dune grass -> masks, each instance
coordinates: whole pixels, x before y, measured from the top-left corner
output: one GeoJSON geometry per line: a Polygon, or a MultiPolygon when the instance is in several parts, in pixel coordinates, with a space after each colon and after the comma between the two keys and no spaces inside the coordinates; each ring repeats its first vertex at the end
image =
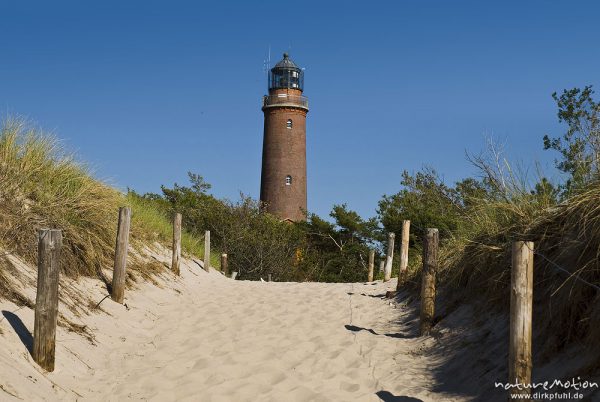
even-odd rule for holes
{"type": "MultiPolygon", "coordinates": [[[[463,218],[458,230],[441,241],[439,259],[438,288],[448,290],[458,301],[474,303],[485,313],[508,311],[510,303],[511,259],[511,247],[514,240],[534,241],[534,334],[541,335],[536,343],[543,356],[551,356],[556,352],[576,343],[582,343],[600,355],[596,341],[600,335],[600,292],[589,284],[600,286],[600,182],[592,182],[581,192],[558,204],[552,201],[544,194],[536,194],[520,185],[514,184],[478,201],[463,218]]],[[[416,250],[410,256],[411,261],[407,285],[417,291],[420,287],[421,250],[416,250]]]]}
{"type": "MultiPolygon", "coordinates": [[[[105,280],[102,269],[111,268],[113,263],[118,211],[120,206],[128,205],[132,206],[132,244],[135,248],[136,242],[155,240],[170,248],[172,232],[170,219],[150,204],[143,204],[94,178],[88,168],[76,160],[73,155],[66,153],[57,139],[19,119],[7,119],[0,129],[0,249],[0,256],[9,252],[34,265],[37,258],[37,231],[42,228],[57,228],[63,231],[62,272],[70,277],[87,276],[97,276],[105,280]]],[[[198,258],[203,257],[203,240],[184,233],[182,237],[182,250],[189,255],[198,258]]],[[[4,283],[1,296],[12,294],[5,279],[9,274],[4,267],[8,264],[0,264],[0,280],[4,283]]],[[[132,269],[145,270],[143,264],[132,264],[132,269]]],[[[212,263],[217,268],[219,263],[212,263]]],[[[150,270],[155,274],[155,267],[150,270]]]]}
{"type": "Polygon", "coordinates": [[[589,183],[586,190],[557,205],[550,205],[533,196],[522,196],[482,204],[470,218],[470,225],[475,229],[469,235],[455,239],[447,244],[444,251],[442,279],[454,286],[467,290],[466,294],[471,295],[477,294],[485,299],[492,308],[508,309],[510,297],[511,246],[513,241],[524,240],[534,241],[534,324],[540,333],[546,335],[541,338],[545,350],[551,353],[577,341],[588,342],[592,346],[600,333],[600,292],[584,282],[600,285],[600,182],[589,183]]]}
{"type": "Polygon", "coordinates": [[[63,230],[64,245],[63,252],[63,271],[71,276],[97,274],[103,266],[110,264],[116,231],[114,214],[123,201],[123,196],[116,190],[92,178],[89,171],[61,149],[57,140],[50,136],[42,135],[40,131],[19,120],[7,120],[0,132],[0,221],[0,246],[23,257],[32,263],[36,256],[36,231],[41,228],[59,228],[63,230]]]}
{"type": "MultiPolygon", "coordinates": [[[[160,208],[151,201],[135,195],[133,192],[126,195],[127,204],[132,208],[133,233],[134,237],[141,239],[146,242],[157,241],[163,244],[169,245],[172,240],[172,224],[167,214],[160,210],[160,208]]],[[[204,237],[195,236],[184,230],[181,237],[182,251],[190,256],[203,259],[204,255],[204,237]]],[[[220,253],[214,249],[211,255],[211,266],[220,270],[220,253]]]]}

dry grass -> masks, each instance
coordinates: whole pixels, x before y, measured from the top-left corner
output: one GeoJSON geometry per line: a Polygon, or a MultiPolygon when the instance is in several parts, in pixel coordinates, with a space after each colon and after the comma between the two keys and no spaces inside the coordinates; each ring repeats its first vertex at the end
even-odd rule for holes
{"type": "MultiPolygon", "coordinates": [[[[61,258],[62,273],[71,278],[82,276],[95,276],[107,281],[101,269],[112,268],[119,206],[126,205],[132,206],[132,222],[131,243],[134,248],[142,242],[159,241],[170,248],[171,228],[170,220],[150,204],[136,203],[120,192],[94,178],[86,167],[75,160],[72,155],[65,153],[56,139],[18,119],[8,119],[0,130],[0,253],[9,252],[34,265],[37,259],[37,231],[42,228],[58,228],[63,230],[63,246],[61,258]]],[[[6,279],[12,274],[5,264],[0,264],[0,295],[23,304],[23,300],[6,279]]],[[[136,274],[147,280],[160,272],[164,267],[137,261],[130,265],[130,278],[136,274]]],[[[200,257],[203,252],[202,239],[196,239],[184,232],[182,249],[192,256],[200,257]]]]}
{"type": "MultiPolygon", "coordinates": [[[[474,302],[485,315],[491,311],[508,312],[510,304],[511,256],[512,241],[532,240],[535,246],[534,287],[534,329],[535,343],[542,358],[551,356],[557,351],[581,342],[600,357],[600,350],[596,341],[600,335],[600,291],[584,282],[600,287],[600,182],[589,183],[585,190],[557,205],[550,188],[532,191],[523,175],[516,173],[506,161],[494,154],[490,162],[479,158],[474,159],[475,165],[480,168],[492,190],[484,198],[477,200],[464,216],[458,230],[449,237],[441,240],[438,288],[448,287],[457,300],[474,302]],[[561,271],[557,266],[568,272],[561,271]]],[[[420,289],[420,249],[410,255],[411,263],[407,280],[409,286],[416,290],[420,289]]]]}
{"type": "Polygon", "coordinates": [[[123,202],[123,196],[115,190],[93,179],[86,169],[74,161],[71,156],[62,152],[54,138],[45,136],[18,120],[9,120],[2,128],[0,134],[0,181],[2,185],[0,192],[0,245],[5,249],[19,255],[29,262],[34,262],[36,257],[36,232],[41,228],[59,228],[63,230],[64,245],[63,252],[63,270],[68,276],[89,275],[99,274],[101,267],[110,263],[116,230],[114,221],[115,212],[123,202]]]}
{"type": "MultiPolygon", "coordinates": [[[[494,200],[482,200],[465,220],[462,230],[453,237],[444,240],[440,253],[439,287],[448,286],[459,299],[473,301],[484,311],[508,311],[510,298],[511,245],[514,240],[531,240],[535,243],[534,312],[534,332],[542,358],[548,357],[574,343],[581,342],[600,353],[596,344],[600,331],[600,292],[576,279],[582,279],[592,284],[600,285],[600,183],[589,184],[585,191],[558,205],[549,205],[545,199],[523,192],[513,193],[513,197],[500,197],[494,200]],[[554,264],[568,270],[572,275],[559,271],[554,264]]],[[[420,256],[416,255],[412,262],[408,282],[415,288],[419,287],[420,256]]]]}

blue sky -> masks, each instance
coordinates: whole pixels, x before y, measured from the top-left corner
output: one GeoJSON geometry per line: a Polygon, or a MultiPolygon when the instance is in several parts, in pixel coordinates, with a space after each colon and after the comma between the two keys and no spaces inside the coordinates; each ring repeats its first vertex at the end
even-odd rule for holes
{"type": "Polygon", "coordinates": [[[286,2],[112,1],[92,2],[68,1],[0,1],[0,110],[3,115],[21,115],[55,134],[93,168],[97,176],[118,187],[158,192],[161,184],[186,183],[188,170],[203,174],[217,196],[236,199],[240,191],[257,198],[259,193],[263,120],[260,104],[267,87],[263,63],[270,45],[274,63],[288,50],[295,62],[305,68],[305,92],[311,107],[307,124],[309,210],[326,216],[334,203],[347,203],[365,217],[373,216],[380,196],[399,191],[402,170],[416,171],[427,164],[437,169],[449,183],[476,172],[465,159],[465,151],[478,152],[484,148],[486,134],[503,141],[510,156],[531,165],[536,160],[551,173],[553,154],[542,150],[542,136],[561,134],[551,93],[576,86],[599,85],[600,55],[598,48],[600,3],[589,1],[502,1],[286,2]]]}

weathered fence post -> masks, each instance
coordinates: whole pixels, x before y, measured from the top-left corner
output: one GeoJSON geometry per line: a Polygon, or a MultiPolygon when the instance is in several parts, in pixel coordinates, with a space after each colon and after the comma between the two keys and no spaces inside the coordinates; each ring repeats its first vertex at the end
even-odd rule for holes
{"type": "Polygon", "coordinates": [[[384,282],[388,282],[391,278],[393,259],[394,253],[395,233],[388,233],[388,244],[385,264],[384,271],[384,282]]]}
{"type": "MultiPolygon", "coordinates": [[[[532,316],[533,294],[533,253],[534,246],[533,242],[515,241],[512,246],[511,296],[510,303],[510,330],[509,353],[509,384],[530,384],[532,367],[532,316]]],[[[510,393],[514,395],[530,395],[532,388],[511,388],[510,393]]]]}
{"type": "Polygon", "coordinates": [[[228,255],[225,253],[224,252],[221,256],[221,270],[226,277],[229,275],[228,262],[228,255]]]}
{"type": "Polygon", "coordinates": [[[268,282],[271,282],[272,280],[272,275],[270,272],[268,275],[268,282]]]}
{"type": "Polygon", "coordinates": [[[176,275],[180,275],[181,244],[181,238],[182,216],[180,213],[175,213],[173,220],[173,237],[172,256],[172,260],[171,269],[176,275]]]}
{"type": "Polygon", "coordinates": [[[369,252],[368,263],[368,282],[373,282],[374,264],[375,252],[374,250],[370,250],[369,252]]]}
{"type": "Polygon", "coordinates": [[[205,238],[204,259],[204,269],[208,272],[209,272],[210,264],[210,231],[208,230],[206,231],[205,232],[205,238]]]}
{"type": "Polygon", "coordinates": [[[236,279],[238,272],[232,272],[231,279],[234,280],[236,279]]]}
{"type": "Polygon", "coordinates": [[[379,266],[379,272],[382,273],[384,272],[384,267],[385,263],[384,259],[380,259],[379,266]]]}
{"type": "Polygon", "coordinates": [[[436,285],[435,281],[438,267],[438,255],[439,233],[438,229],[427,228],[423,243],[423,261],[422,276],[421,299],[420,326],[420,334],[425,335],[429,334],[433,323],[435,308],[436,285]]]}
{"type": "Polygon", "coordinates": [[[403,220],[402,233],[401,243],[400,258],[400,264],[398,278],[397,286],[397,290],[400,290],[402,284],[406,275],[408,263],[409,240],[410,228],[410,220],[403,220]]]}
{"type": "Polygon", "coordinates": [[[131,210],[129,207],[121,207],[119,210],[118,226],[115,250],[115,256],[112,283],[112,292],[111,296],[114,301],[122,304],[124,299],[126,275],[126,268],[128,248],[128,241],[130,228],[131,210]]]}
{"type": "Polygon", "coordinates": [[[40,229],[38,235],[38,268],[37,289],[35,309],[33,346],[32,357],[42,368],[50,372],[54,370],[55,360],[55,346],[58,311],[58,297],[60,262],[60,258],[62,242],[62,231],[53,229],[40,229]]]}

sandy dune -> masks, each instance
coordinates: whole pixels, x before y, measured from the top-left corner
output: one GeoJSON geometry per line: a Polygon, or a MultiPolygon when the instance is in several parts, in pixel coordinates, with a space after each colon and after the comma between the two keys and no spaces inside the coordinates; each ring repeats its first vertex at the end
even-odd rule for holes
{"type": "MultiPolygon", "coordinates": [[[[34,364],[10,322],[8,313],[0,325],[10,348],[3,348],[0,354],[3,367],[16,358],[18,365],[11,376],[0,380],[6,392],[0,394],[4,399],[11,393],[22,399],[142,400],[263,401],[378,401],[377,391],[428,399],[426,365],[405,370],[406,382],[386,385],[380,379],[396,364],[392,358],[402,350],[403,342],[397,338],[374,334],[361,328],[371,328],[378,319],[391,318],[400,311],[388,302],[372,296],[383,293],[386,286],[355,284],[279,283],[232,281],[215,272],[205,273],[197,264],[186,262],[181,279],[166,276],[163,288],[147,284],[125,296],[128,309],[107,299],[101,305],[104,311],[82,319],[92,330],[96,338],[95,347],[79,336],[59,328],[56,371],[44,376],[34,364]]],[[[33,312],[25,308],[14,313],[28,330],[33,328],[33,312]]],[[[102,298],[102,287],[90,281],[84,284],[102,298]]],[[[14,306],[3,303],[2,311],[12,311],[14,306]]],[[[378,327],[383,333],[399,329],[378,327]]]]}
{"type": "MultiPolygon", "coordinates": [[[[503,400],[502,393],[493,393],[493,381],[507,375],[497,368],[505,358],[504,329],[483,325],[480,330],[465,334],[463,326],[470,318],[470,311],[461,308],[439,326],[434,337],[415,337],[417,321],[414,303],[408,303],[406,294],[391,302],[381,297],[396,282],[367,284],[280,283],[233,281],[216,272],[206,273],[195,263],[184,260],[181,279],[166,273],[159,286],[145,284],[126,294],[127,308],[105,299],[101,305],[104,311],[79,318],[95,335],[94,344],[59,327],[56,371],[45,375],[32,361],[25,345],[31,342],[29,331],[33,328],[33,311],[1,301],[0,332],[0,400],[81,400],[104,401],[142,400],[161,401],[419,401],[472,400],[476,395],[482,400],[503,400]],[[471,352],[460,354],[461,348],[471,352]]],[[[74,284],[100,300],[106,292],[99,282],[85,279],[74,284]]]]}

